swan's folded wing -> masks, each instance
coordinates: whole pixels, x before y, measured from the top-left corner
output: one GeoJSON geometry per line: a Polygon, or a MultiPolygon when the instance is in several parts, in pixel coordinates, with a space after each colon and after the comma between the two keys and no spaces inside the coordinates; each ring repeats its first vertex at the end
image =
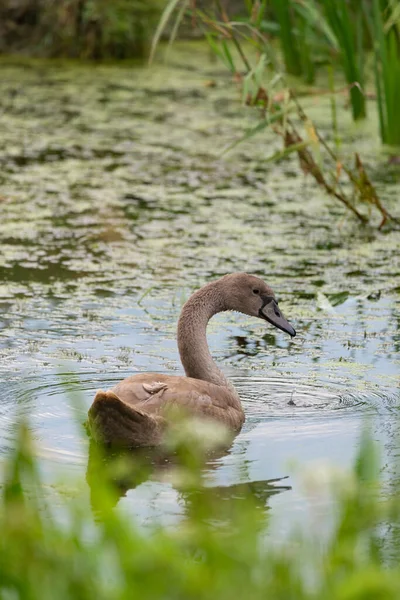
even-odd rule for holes
{"type": "Polygon", "coordinates": [[[234,429],[239,429],[244,422],[244,415],[239,401],[230,389],[204,381],[191,378],[171,376],[156,374],[144,374],[127,378],[113,388],[113,392],[125,403],[151,415],[162,415],[168,418],[168,414],[172,408],[177,408],[194,416],[216,419],[234,429]]]}

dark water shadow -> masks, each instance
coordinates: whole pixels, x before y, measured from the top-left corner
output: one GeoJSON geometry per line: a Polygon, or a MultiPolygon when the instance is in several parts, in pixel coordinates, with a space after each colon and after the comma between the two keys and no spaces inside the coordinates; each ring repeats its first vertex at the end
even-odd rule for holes
{"type": "Polygon", "coordinates": [[[224,485],[207,485],[203,479],[206,467],[208,472],[217,467],[217,460],[231,453],[233,439],[228,445],[208,451],[202,456],[195,456],[179,451],[171,451],[161,448],[141,448],[126,450],[118,450],[104,447],[91,440],[89,447],[86,480],[90,490],[90,504],[95,517],[101,516],[104,504],[103,490],[106,485],[112,496],[109,500],[114,508],[120,499],[127,495],[128,491],[136,488],[147,481],[170,482],[183,502],[185,512],[189,513],[198,507],[212,504],[218,513],[223,513],[229,502],[252,502],[258,509],[266,509],[269,497],[291,489],[290,485],[283,483],[288,477],[277,478],[263,481],[250,481],[224,485]]]}

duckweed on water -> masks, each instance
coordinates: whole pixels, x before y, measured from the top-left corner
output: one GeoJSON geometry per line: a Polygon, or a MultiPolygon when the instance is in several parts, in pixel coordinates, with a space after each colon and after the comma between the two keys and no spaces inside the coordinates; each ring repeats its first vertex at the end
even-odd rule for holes
{"type": "MultiPolygon", "coordinates": [[[[321,134],[309,114],[305,112],[298,99],[297,86],[289,84],[280,68],[276,53],[267,36],[263,34],[265,23],[263,19],[267,4],[245,4],[248,12],[247,18],[238,20],[229,16],[226,7],[216,1],[210,14],[197,7],[195,0],[190,6],[186,1],[170,0],[165,8],[154,37],[151,55],[153,59],[158,42],[170,19],[174,20],[174,32],[178,29],[186,13],[191,14],[193,22],[200,22],[211,51],[226,67],[240,88],[245,105],[258,108],[260,115],[258,124],[247,131],[234,145],[261,133],[268,127],[283,140],[283,149],[270,155],[267,162],[281,160],[293,153],[297,154],[302,171],[312,176],[318,186],[343,205],[363,224],[368,223],[373,209],[381,214],[380,230],[389,220],[392,224],[398,222],[384,205],[370,179],[359,152],[355,152],[352,160],[354,167],[350,165],[350,159],[339,154],[340,139],[337,126],[337,113],[332,67],[329,71],[329,87],[331,94],[332,123],[335,145],[331,145],[329,136],[321,134]]],[[[324,5],[329,25],[325,24],[324,31],[330,30],[330,38],[336,37],[336,44],[342,48],[342,61],[347,80],[355,121],[366,117],[366,113],[362,77],[364,65],[359,56],[363,42],[362,13],[357,9],[359,26],[355,33],[352,29],[352,14],[346,5],[339,10],[334,2],[328,1],[324,5]]],[[[298,3],[287,0],[273,5],[278,21],[283,51],[288,72],[299,76],[302,67],[294,29],[293,15],[298,7],[298,3]]],[[[394,45],[387,74],[396,82],[397,54],[394,45]]],[[[315,18],[317,5],[305,5],[301,11],[313,13],[313,25],[321,19],[315,18]]],[[[382,131],[382,98],[378,104],[382,131]]],[[[389,105],[393,105],[393,92],[391,88],[389,105]]],[[[397,14],[389,17],[389,21],[396,20],[397,14]]],[[[382,83],[376,90],[381,96],[382,83]]],[[[393,30],[393,42],[397,39],[393,30]]],[[[381,23],[381,38],[384,29],[381,23]]],[[[304,34],[304,26],[299,30],[304,34]]]]}
{"type": "MultiPolygon", "coordinates": [[[[70,412],[64,386],[59,382],[59,371],[69,372],[71,389],[84,391],[84,403],[89,406],[96,388],[107,387],[138,370],[180,373],[175,340],[175,325],[181,304],[194,288],[227,272],[246,270],[261,275],[275,288],[285,312],[300,332],[292,343],[267,328],[257,328],[250,321],[226,313],[211,323],[209,334],[212,351],[240,391],[248,421],[227,455],[209,461],[203,473],[213,486],[262,485],[265,500],[281,516],[276,527],[280,531],[293,522],[309,522],[304,516],[306,502],[287,463],[295,455],[301,465],[321,456],[341,465],[352,463],[364,415],[371,415],[373,436],[381,441],[387,473],[395,470],[399,373],[399,233],[360,229],[339,207],[331,205],[301,172],[291,156],[280,164],[266,163],[265,158],[279,146],[268,132],[235,148],[227,158],[220,153],[255,121],[232,92],[232,81],[209,62],[203,45],[181,45],[172,53],[170,67],[155,65],[150,71],[124,66],[84,65],[1,59],[1,218],[0,411],[0,452],[4,455],[12,446],[15,407],[30,413],[33,434],[39,441],[41,475],[47,486],[62,463],[70,476],[87,471],[88,455],[70,412]],[[319,305],[318,292],[329,300],[325,307],[319,305]]],[[[340,116],[339,125],[344,147],[361,151],[386,206],[395,213],[399,194],[398,168],[389,164],[374,136],[374,111],[368,111],[372,118],[365,126],[354,128],[347,113],[340,116]]],[[[119,503],[143,522],[159,519],[177,523],[187,511],[176,488],[156,478],[128,490],[119,503]]],[[[330,131],[329,100],[307,96],[304,102],[321,131],[330,131]]],[[[315,503],[326,517],[331,503],[315,503]]],[[[81,422],[86,418],[84,409],[78,412],[81,422]]]]}

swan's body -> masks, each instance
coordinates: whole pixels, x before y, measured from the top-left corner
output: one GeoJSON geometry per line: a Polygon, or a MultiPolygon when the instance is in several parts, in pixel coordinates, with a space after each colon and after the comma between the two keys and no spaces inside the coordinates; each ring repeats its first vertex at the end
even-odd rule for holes
{"type": "Polygon", "coordinates": [[[148,373],[135,375],[127,378],[108,391],[99,390],[89,411],[89,427],[96,440],[126,446],[152,446],[160,444],[169,422],[170,411],[177,407],[190,415],[221,422],[234,431],[240,430],[245,418],[238,394],[214,362],[209,352],[206,336],[207,323],[213,315],[221,311],[234,310],[266,320],[294,337],[295,331],[280,312],[272,290],[260,278],[243,273],[235,273],[224,277],[205,286],[193,294],[183,307],[178,324],[178,343],[181,360],[187,377],[148,373]]]}

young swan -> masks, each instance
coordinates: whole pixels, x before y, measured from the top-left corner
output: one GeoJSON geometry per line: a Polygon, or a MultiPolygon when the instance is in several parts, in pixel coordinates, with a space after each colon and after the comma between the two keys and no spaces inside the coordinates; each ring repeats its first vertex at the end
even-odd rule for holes
{"type": "Polygon", "coordinates": [[[232,310],[265,320],[294,338],[296,332],[282,314],[271,288],[259,278],[245,273],[233,273],[206,285],[192,295],[182,308],[178,324],[178,347],[186,377],[151,373],[134,375],[125,379],[109,391],[98,390],[88,414],[88,425],[95,440],[127,447],[142,446],[155,446],[160,444],[169,421],[168,417],[171,407],[178,407],[187,414],[206,419],[210,419],[223,423],[234,431],[239,431],[245,419],[239,397],[235,389],[216,365],[209,352],[206,336],[207,323],[214,314],[223,311],[232,310]]]}

